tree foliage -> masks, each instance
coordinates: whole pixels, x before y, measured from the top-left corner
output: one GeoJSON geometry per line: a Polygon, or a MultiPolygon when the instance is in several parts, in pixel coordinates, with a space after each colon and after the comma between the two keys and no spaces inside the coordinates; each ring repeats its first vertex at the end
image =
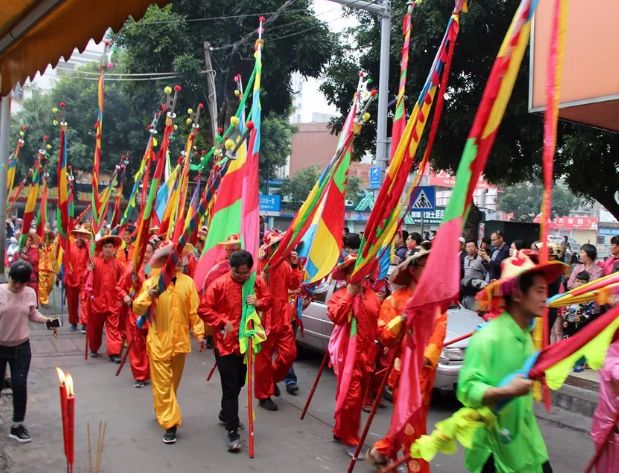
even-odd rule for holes
{"type": "Polygon", "coordinates": [[[320,175],[320,169],[315,165],[298,171],[294,176],[285,179],[281,187],[280,192],[283,198],[283,205],[288,208],[296,210],[300,207],[307,197],[320,175]]]}
{"type": "MultiPolygon", "coordinates": [[[[498,208],[502,211],[514,214],[514,219],[518,221],[527,222],[533,222],[534,218],[539,214],[541,207],[543,192],[543,185],[538,181],[533,182],[521,182],[508,187],[498,194],[498,208]]],[[[553,186],[552,199],[551,218],[562,216],[568,216],[570,212],[578,208],[584,201],[577,197],[562,185],[553,186]]]]}
{"type": "MultiPolygon", "coordinates": [[[[317,77],[331,56],[334,40],[326,25],[315,16],[309,0],[299,0],[291,3],[272,22],[273,13],[285,4],[276,0],[239,0],[232,4],[225,0],[200,1],[196,0],[174,0],[164,7],[151,6],[140,21],[128,20],[120,31],[113,35],[112,73],[172,72],[179,78],[163,81],[106,81],[101,170],[111,172],[123,153],[129,157],[129,177],[137,169],[148,138],[147,128],[164,97],[163,87],[178,83],[182,88],[177,106],[177,128],[169,150],[173,160],[179,156],[191,127],[186,121],[188,108],[195,108],[199,102],[207,103],[204,51],[203,43],[208,40],[213,46],[212,60],[216,75],[217,99],[229,116],[229,111],[236,107],[234,76],[239,72],[246,82],[254,66],[253,52],[259,13],[266,15],[264,39],[261,99],[263,116],[261,163],[262,179],[273,177],[277,167],[284,165],[290,150],[290,142],[293,131],[286,119],[292,103],[291,75],[297,71],[306,76],[317,77]]],[[[24,109],[13,118],[12,139],[16,141],[20,124],[29,125],[20,166],[18,180],[32,164],[43,135],[49,135],[53,148],[49,169],[53,176],[58,148],[58,130],[52,124],[52,107],[62,101],[66,104],[69,161],[75,170],[89,171],[92,167],[97,109],[96,81],[69,75],[60,79],[49,94],[35,91],[32,99],[24,101],[24,109]]],[[[210,148],[212,142],[207,114],[204,108],[200,121],[201,129],[195,144],[197,150],[210,148]]],[[[87,70],[96,71],[95,66],[88,66],[87,70]]]]}
{"type": "MultiPolygon", "coordinates": [[[[519,2],[515,0],[496,1],[479,0],[469,3],[469,12],[462,15],[460,32],[453,60],[443,117],[432,157],[432,165],[436,170],[456,170],[491,67],[519,2]]],[[[568,123],[561,123],[554,177],[563,177],[574,192],[593,198],[604,204],[619,219],[619,206],[607,189],[619,189],[619,147],[617,134],[587,128],[568,123]],[[599,161],[603,166],[591,166],[599,161]]],[[[485,171],[486,180],[505,185],[531,180],[541,174],[541,157],[543,116],[528,112],[529,60],[527,54],[523,61],[514,90],[485,171]]],[[[364,69],[376,80],[379,72],[379,19],[374,15],[353,11],[360,24],[351,31],[356,41],[358,54],[345,54],[347,45],[341,44],[327,70],[327,79],[322,89],[331,103],[336,105],[342,115],[331,123],[335,131],[340,131],[356,85],[358,69],[364,69]]],[[[407,107],[409,112],[423,85],[443,35],[453,7],[453,0],[438,0],[418,4],[413,12],[409,73],[407,81],[407,107]]],[[[401,22],[392,21],[390,65],[390,100],[394,98],[398,88],[400,48],[402,44],[401,22]]],[[[363,129],[362,134],[356,141],[356,156],[374,148],[376,122],[373,118],[363,129]]],[[[403,18],[406,2],[392,2],[393,19],[403,18]]]]}

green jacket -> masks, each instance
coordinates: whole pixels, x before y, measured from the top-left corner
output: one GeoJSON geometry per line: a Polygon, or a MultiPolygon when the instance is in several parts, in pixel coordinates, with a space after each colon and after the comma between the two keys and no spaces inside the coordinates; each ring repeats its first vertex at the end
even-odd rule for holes
{"type": "MultiPolygon", "coordinates": [[[[527,359],[535,350],[531,334],[523,331],[509,314],[505,313],[490,322],[473,336],[467,349],[464,364],[459,374],[457,397],[466,407],[477,408],[482,406],[484,394],[490,387],[497,387],[505,377],[521,369],[527,359]]],[[[480,472],[489,457],[493,455],[496,468],[498,473],[541,473],[543,464],[548,460],[548,453],[533,411],[533,395],[529,394],[511,400],[497,412],[498,428],[492,430],[482,429],[476,434],[473,448],[465,451],[465,465],[468,470],[474,473],[480,472]]]]}

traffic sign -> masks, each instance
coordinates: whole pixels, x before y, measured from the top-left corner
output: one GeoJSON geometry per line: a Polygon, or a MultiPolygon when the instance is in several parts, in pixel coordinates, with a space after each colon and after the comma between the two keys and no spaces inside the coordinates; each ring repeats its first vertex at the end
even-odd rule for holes
{"type": "Polygon", "coordinates": [[[369,188],[370,190],[379,189],[381,184],[381,175],[382,169],[379,167],[374,167],[374,166],[369,168],[369,188]]]}
{"type": "Polygon", "coordinates": [[[434,211],[436,207],[436,194],[434,186],[420,186],[416,188],[411,197],[411,211],[423,212],[434,211]]]}

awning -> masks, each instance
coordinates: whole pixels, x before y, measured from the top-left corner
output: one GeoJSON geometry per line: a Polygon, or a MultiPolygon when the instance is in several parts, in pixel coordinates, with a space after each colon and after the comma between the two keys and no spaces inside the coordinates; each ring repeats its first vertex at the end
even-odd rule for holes
{"type": "Polygon", "coordinates": [[[165,5],[168,0],[41,0],[3,0],[0,15],[0,96],[6,96],[15,85],[33,77],[38,72],[43,72],[49,64],[56,65],[61,57],[69,59],[76,47],[82,53],[90,39],[101,40],[109,27],[117,31],[130,15],[136,20],[141,18],[150,4],[165,5]]]}

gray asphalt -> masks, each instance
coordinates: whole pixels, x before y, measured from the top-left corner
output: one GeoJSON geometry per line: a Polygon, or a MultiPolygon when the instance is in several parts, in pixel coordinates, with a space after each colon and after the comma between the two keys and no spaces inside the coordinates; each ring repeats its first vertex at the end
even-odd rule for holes
{"type": "MultiPolygon", "coordinates": [[[[129,370],[125,369],[118,378],[114,376],[115,366],[103,358],[83,360],[83,335],[62,332],[55,341],[37,327],[33,333],[33,343],[36,347],[29,383],[30,394],[27,421],[34,442],[22,446],[0,435],[0,470],[12,473],[47,473],[64,471],[57,382],[53,366],[59,366],[72,372],[76,386],[76,472],[88,472],[88,451],[86,439],[86,424],[90,423],[94,454],[95,435],[100,421],[108,423],[101,472],[114,473],[147,471],[151,473],[215,471],[296,472],[345,472],[349,460],[342,447],[331,440],[331,432],[335,379],[331,372],[324,373],[309,413],[304,422],[298,419],[308,391],[320,363],[320,356],[303,352],[295,365],[301,388],[299,396],[291,396],[284,392],[276,401],[281,409],[275,413],[267,412],[256,406],[256,457],[251,461],[247,456],[247,432],[242,430],[243,452],[234,456],[225,450],[225,431],[217,422],[220,394],[218,373],[208,384],[205,379],[214,359],[212,353],[193,353],[188,357],[180,390],[180,399],[184,420],[179,430],[177,444],[168,447],[161,442],[162,432],[153,417],[151,389],[133,389],[129,370]]],[[[594,451],[587,433],[563,427],[541,420],[540,424],[548,445],[554,471],[564,473],[581,472],[594,451]]],[[[449,415],[459,407],[452,397],[439,397],[433,403],[429,418],[430,426],[449,415]]],[[[432,463],[432,472],[464,472],[462,449],[454,457],[439,456],[432,463]]],[[[390,408],[379,410],[367,442],[373,442],[388,429],[390,408]]],[[[7,431],[10,418],[10,397],[3,395],[0,401],[0,429],[7,431]]],[[[365,463],[360,463],[355,471],[362,472],[372,471],[365,463]]],[[[240,413],[247,425],[247,409],[244,401],[240,413]]],[[[242,399],[247,399],[243,390],[242,399]]]]}

